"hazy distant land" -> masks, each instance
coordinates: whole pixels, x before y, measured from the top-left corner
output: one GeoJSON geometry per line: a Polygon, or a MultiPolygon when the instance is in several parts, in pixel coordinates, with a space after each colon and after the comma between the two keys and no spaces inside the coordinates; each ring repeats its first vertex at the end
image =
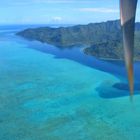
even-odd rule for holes
{"type": "MultiPolygon", "coordinates": [[[[87,25],[79,25],[68,27],[50,28],[52,27],[43,27],[31,29],[27,29],[16,34],[30,40],[37,40],[44,43],[48,43],[54,45],[58,47],[64,48],[76,46],[78,47],[81,46],[86,46],[83,50],[86,54],[94,56],[99,58],[110,59],[122,59],[123,57],[122,36],[120,24],[120,20],[116,20],[114,21],[110,21],[98,23],[91,23],[87,25]]],[[[136,23],[135,40],[135,60],[140,60],[140,23],[136,23]]]]}

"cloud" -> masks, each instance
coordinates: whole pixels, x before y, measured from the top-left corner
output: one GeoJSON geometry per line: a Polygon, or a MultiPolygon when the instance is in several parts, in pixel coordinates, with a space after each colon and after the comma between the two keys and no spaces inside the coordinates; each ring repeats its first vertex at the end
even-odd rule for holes
{"type": "Polygon", "coordinates": [[[86,12],[92,12],[105,13],[118,13],[120,11],[116,9],[106,8],[80,8],[79,11],[86,12]]]}
{"type": "Polygon", "coordinates": [[[58,22],[62,21],[62,17],[56,16],[57,17],[53,17],[52,20],[53,21],[58,22]]]}
{"type": "Polygon", "coordinates": [[[91,0],[33,0],[33,2],[42,3],[58,3],[62,4],[65,3],[63,4],[67,3],[65,4],[70,3],[92,3],[95,1],[91,0]]]}
{"type": "Polygon", "coordinates": [[[72,3],[76,1],[73,0],[36,0],[33,2],[42,3],[61,3],[59,4],[64,3],[72,3]]]}
{"type": "Polygon", "coordinates": [[[2,3],[6,5],[7,5],[7,4],[11,6],[11,5],[14,6],[24,6],[34,4],[32,5],[36,4],[34,5],[39,4],[69,4],[80,3],[78,4],[85,3],[95,3],[95,1],[91,0],[19,0],[21,1],[17,0],[15,0],[13,3],[13,0],[6,0],[2,3]]]}

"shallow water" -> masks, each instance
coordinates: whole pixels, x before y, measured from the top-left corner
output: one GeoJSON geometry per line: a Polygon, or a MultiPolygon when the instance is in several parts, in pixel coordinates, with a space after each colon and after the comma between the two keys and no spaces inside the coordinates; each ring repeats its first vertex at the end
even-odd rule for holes
{"type": "Polygon", "coordinates": [[[124,65],[122,62],[106,61],[100,60],[83,54],[83,52],[76,48],[68,49],[62,49],[46,44],[42,44],[36,41],[31,42],[16,36],[14,34],[19,29],[13,28],[4,28],[3,32],[0,32],[0,139],[5,140],[81,140],[139,140],[140,134],[140,114],[139,77],[140,62],[135,63],[135,78],[136,82],[135,95],[132,103],[129,99],[129,93],[127,85],[124,65]]]}

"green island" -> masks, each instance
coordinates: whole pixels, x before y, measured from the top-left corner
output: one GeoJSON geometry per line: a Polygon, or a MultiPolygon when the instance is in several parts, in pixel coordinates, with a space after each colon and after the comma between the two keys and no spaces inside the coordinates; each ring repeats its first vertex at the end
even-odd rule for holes
{"type": "MultiPolygon", "coordinates": [[[[118,20],[113,20],[115,21],[110,21],[98,23],[91,23],[87,25],[78,25],[67,27],[63,27],[53,28],[49,27],[31,28],[19,32],[16,34],[30,40],[35,40],[39,41],[43,43],[47,43],[61,48],[65,48],[77,46],[77,47],[84,46],[84,47],[83,51],[88,55],[92,55],[92,56],[104,59],[112,59],[119,60],[123,59],[122,33],[121,30],[120,21],[118,20]]],[[[136,60],[140,60],[140,23],[136,23],[135,30],[135,40],[134,59],[136,60]]]]}

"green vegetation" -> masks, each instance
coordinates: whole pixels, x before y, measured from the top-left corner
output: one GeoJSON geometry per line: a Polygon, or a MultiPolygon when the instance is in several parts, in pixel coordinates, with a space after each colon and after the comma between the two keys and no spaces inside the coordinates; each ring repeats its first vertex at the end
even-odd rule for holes
{"type": "MultiPolygon", "coordinates": [[[[120,24],[120,20],[116,20],[114,21],[110,21],[99,23],[91,23],[87,25],[78,25],[70,27],[62,27],[56,28],[44,27],[33,29],[27,29],[16,34],[21,36],[30,40],[36,40],[40,41],[44,43],[48,43],[56,46],[65,48],[75,46],[85,46],[84,52],[89,55],[92,55],[96,57],[108,59],[122,59],[123,57],[122,36],[120,24]]],[[[136,34],[135,43],[135,59],[139,60],[140,58],[140,46],[139,48],[140,42],[140,23],[136,23],[136,29],[135,36],[136,34]]]]}

